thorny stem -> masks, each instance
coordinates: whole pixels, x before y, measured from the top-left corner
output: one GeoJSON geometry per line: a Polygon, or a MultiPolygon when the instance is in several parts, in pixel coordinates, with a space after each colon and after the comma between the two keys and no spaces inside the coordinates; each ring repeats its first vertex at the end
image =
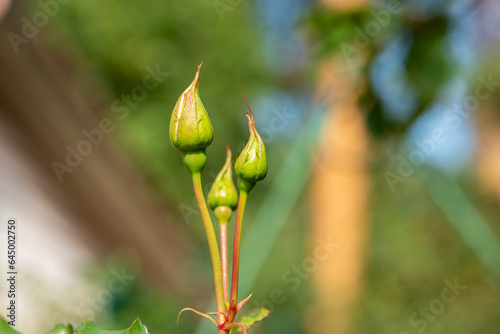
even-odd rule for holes
{"type": "MultiPolygon", "coordinates": [[[[213,269],[214,277],[216,300],[217,312],[221,312],[218,315],[218,322],[221,326],[226,320],[224,316],[225,311],[225,307],[223,287],[221,263],[218,245],[216,235],[205,200],[202,189],[200,172],[192,173],[193,185],[196,199],[199,207],[208,241],[211,257],[213,269]]],[[[219,328],[219,334],[226,333],[228,332],[219,328]]]]}
{"type": "Polygon", "coordinates": [[[224,293],[224,301],[228,303],[228,260],[227,237],[227,221],[219,221],[220,235],[221,252],[222,270],[222,274],[224,293]]]}
{"type": "Polygon", "coordinates": [[[231,322],[233,321],[237,311],[238,295],[239,269],[240,250],[242,225],[245,207],[248,194],[247,191],[240,190],[240,194],[237,211],[235,227],[234,236],[233,252],[232,275],[231,290],[230,303],[228,315],[228,321],[231,322]]]}

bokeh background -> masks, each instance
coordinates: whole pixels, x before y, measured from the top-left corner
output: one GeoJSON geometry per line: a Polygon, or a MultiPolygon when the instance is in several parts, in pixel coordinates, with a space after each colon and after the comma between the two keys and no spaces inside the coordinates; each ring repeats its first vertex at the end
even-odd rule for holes
{"type": "MultiPolygon", "coordinates": [[[[397,333],[496,333],[500,331],[500,71],[499,67],[500,3],[494,0],[379,0],[292,0],[126,1],[29,0],[12,3],[0,1],[3,13],[0,25],[0,92],[1,220],[18,219],[18,326],[25,333],[45,333],[57,323],[68,321],[76,326],[88,318],[109,329],[127,328],[138,315],[152,333],[211,333],[210,322],[185,313],[177,330],[176,315],[184,306],[213,311],[213,283],[207,244],[188,175],[168,139],[169,116],[178,97],[193,79],[197,64],[203,61],[199,92],[216,131],[203,177],[206,192],[224,161],[226,142],[237,156],[248,137],[243,92],[254,112],[258,128],[268,148],[269,175],[250,192],[243,232],[240,297],[254,293],[246,308],[265,306],[274,312],[250,333],[397,333]]],[[[2,278],[0,285],[4,305],[6,283],[2,278]]]]}

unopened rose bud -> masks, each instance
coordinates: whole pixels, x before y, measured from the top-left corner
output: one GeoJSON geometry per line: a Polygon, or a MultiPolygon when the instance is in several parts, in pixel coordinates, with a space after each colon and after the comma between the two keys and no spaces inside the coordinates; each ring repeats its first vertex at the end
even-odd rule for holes
{"type": "Polygon", "coordinates": [[[213,128],[209,116],[204,107],[199,95],[199,77],[201,66],[200,64],[194,79],[190,85],[180,96],[173,110],[170,122],[170,139],[174,148],[182,152],[186,166],[190,172],[199,172],[203,169],[206,159],[205,152],[205,148],[210,145],[213,139],[213,128]]]}
{"type": "Polygon", "coordinates": [[[265,146],[261,138],[256,129],[253,113],[247,103],[250,112],[246,114],[249,124],[250,138],[237,159],[235,165],[235,171],[239,178],[239,186],[240,188],[248,191],[252,189],[255,183],[265,178],[267,174],[267,158],[265,146]]]}
{"type": "Polygon", "coordinates": [[[238,194],[235,186],[234,186],[232,174],[231,151],[229,146],[227,146],[227,155],[225,164],[217,176],[208,194],[208,203],[210,207],[215,213],[219,221],[226,221],[230,218],[232,211],[236,209],[238,202],[238,194]]]}

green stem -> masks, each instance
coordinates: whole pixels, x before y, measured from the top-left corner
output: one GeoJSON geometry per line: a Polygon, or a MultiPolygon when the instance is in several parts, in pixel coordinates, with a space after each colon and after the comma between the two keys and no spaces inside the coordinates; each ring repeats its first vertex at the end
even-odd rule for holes
{"type": "Polygon", "coordinates": [[[232,276],[231,289],[230,304],[228,316],[228,321],[232,323],[236,315],[236,311],[238,300],[239,265],[240,255],[241,234],[244,212],[248,193],[240,188],[240,194],[237,211],[235,226],[234,238],[233,251],[232,276]]]}
{"type": "Polygon", "coordinates": [[[192,172],[193,186],[197,202],[199,207],[208,241],[211,257],[213,269],[214,277],[216,300],[217,312],[222,312],[218,314],[218,323],[222,325],[225,321],[225,307],[223,287],[221,263],[218,245],[216,235],[205,200],[202,189],[200,172],[192,172]]]}
{"type": "Polygon", "coordinates": [[[220,235],[221,253],[222,269],[222,273],[224,293],[224,301],[228,303],[228,265],[227,234],[227,221],[219,221],[220,235]]]}

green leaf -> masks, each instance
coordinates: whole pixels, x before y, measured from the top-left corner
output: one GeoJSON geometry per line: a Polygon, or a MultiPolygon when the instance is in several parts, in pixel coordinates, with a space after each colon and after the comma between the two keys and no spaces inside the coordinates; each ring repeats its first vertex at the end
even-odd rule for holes
{"type": "Polygon", "coordinates": [[[55,326],[55,328],[51,331],[46,334],[73,334],[73,329],[71,325],[67,324],[59,324],[55,326]]]}
{"type": "Polygon", "coordinates": [[[5,334],[20,334],[19,332],[13,329],[12,328],[5,319],[4,319],[0,317],[0,333],[5,334]]]}
{"type": "MultiPolygon", "coordinates": [[[[267,317],[271,312],[267,309],[263,307],[259,308],[257,308],[250,311],[241,317],[237,322],[242,323],[246,325],[247,329],[248,329],[255,324],[255,323],[260,321],[267,317]]],[[[230,333],[241,333],[242,331],[241,327],[236,326],[236,327],[231,328],[230,333]]]]}
{"type": "Polygon", "coordinates": [[[100,329],[94,322],[90,321],[84,321],[83,325],[75,331],[78,334],[148,334],[148,330],[141,322],[138,317],[134,322],[128,329],[120,330],[111,330],[111,331],[100,329]]]}

